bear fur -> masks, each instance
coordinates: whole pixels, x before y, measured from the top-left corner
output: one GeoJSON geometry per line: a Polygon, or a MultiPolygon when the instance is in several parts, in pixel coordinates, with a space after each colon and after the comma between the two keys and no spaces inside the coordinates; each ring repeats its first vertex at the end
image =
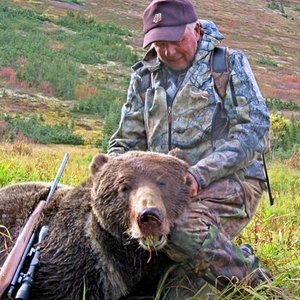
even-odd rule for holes
{"type": "MultiPolygon", "coordinates": [[[[41,250],[40,264],[35,277],[30,299],[56,300],[63,299],[83,299],[83,290],[87,299],[94,300],[126,299],[131,295],[135,295],[146,291],[148,287],[155,283],[164,270],[171,262],[163,252],[174,223],[190,200],[190,183],[186,181],[187,164],[178,158],[169,155],[146,152],[129,152],[116,157],[99,154],[95,156],[91,165],[91,176],[85,183],[73,188],[59,188],[43,213],[40,224],[46,224],[50,227],[46,239],[40,244],[41,250]]],[[[0,189],[0,224],[6,226],[12,237],[12,241],[15,240],[28,215],[41,199],[45,199],[49,190],[49,185],[42,183],[26,183],[13,185],[0,189]]],[[[0,262],[3,262],[12,243],[1,234],[0,262]]]]}

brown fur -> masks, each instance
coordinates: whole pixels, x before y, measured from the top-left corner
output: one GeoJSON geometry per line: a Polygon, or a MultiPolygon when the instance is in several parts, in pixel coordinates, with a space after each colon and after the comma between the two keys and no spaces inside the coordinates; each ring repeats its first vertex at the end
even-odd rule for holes
{"type": "MultiPolygon", "coordinates": [[[[86,299],[119,299],[145,287],[155,281],[169,261],[160,250],[147,262],[149,257],[146,240],[151,239],[152,250],[159,250],[164,246],[174,222],[189,200],[189,186],[184,182],[187,166],[183,161],[167,155],[142,152],[130,152],[118,157],[110,157],[101,154],[96,156],[91,165],[92,176],[88,181],[72,189],[62,189],[55,193],[55,201],[44,212],[43,223],[49,224],[49,232],[47,238],[41,245],[41,261],[32,292],[31,299],[82,299],[84,283],[86,288],[86,299]],[[145,211],[151,213],[145,215],[145,211]]],[[[47,193],[48,187],[42,184],[16,185],[0,190],[0,224],[4,224],[12,231],[14,238],[27,214],[47,193]]]]}

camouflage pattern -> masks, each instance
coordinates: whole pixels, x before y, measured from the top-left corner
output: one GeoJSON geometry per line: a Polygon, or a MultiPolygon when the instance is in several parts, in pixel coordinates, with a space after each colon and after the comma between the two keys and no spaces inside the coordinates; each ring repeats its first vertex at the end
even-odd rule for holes
{"type": "MultiPolygon", "coordinates": [[[[213,285],[221,289],[225,287],[228,283],[237,283],[243,281],[248,280],[250,285],[256,286],[266,276],[270,277],[269,273],[265,270],[261,268],[260,261],[253,255],[247,255],[231,242],[230,240],[237,236],[243,228],[247,225],[257,208],[263,189],[258,180],[248,179],[244,181],[232,178],[227,178],[213,183],[207,188],[203,190],[200,194],[182,214],[181,218],[177,220],[176,225],[172,232],[166,251],[167,253],[174,261],[183,263],[182,268],[190,271],[185,273],[186,275],[196,273],[213,285]]],[[[196,283],[189,275],[189,281],[196,283]]],[[[181,272],[180,267],[178,272],[181,272]]]]}
{"type": "MultiPolygon", "coordinates": [[[[231,50],[228,58],[236,99],[232,98],[231,89],[227,86],[224,106],[230,122],[227,134],[211,139],[219,134],[213,131],[213,121],[216,116],[216,106],[223,101],[215,89],[210,67],[211,51],[218,45],[223,37],[211,21],[200,20],[202,35],[193,64],[182,77],[172,82],[170,73],[159,61],[153,48],[148,51],[143,62],[136,65],[129,86],[127,100],[122,109],[121,118],[118,130],[111,138],[108,153],[119,154],[132,150],[140,150],[167,153],[171,150],[169,137],[171,132],[171,148],[180,148],[191,165],[188,171],[194,175],[199,184],[199,195],[178,221],[171,235],[166,253],[174,260],[183,265],[185,274],[196,274],[220,288],[231,282],[239,282],[251,274],[251,285],[260,280],[266,272],[261,272],[259,262],[254,256],[246,257],[240,249],[230,242],[248,223],[256,210],[263,190],[261,183],[265,180],[261,156],[268,143],[269,114],[247,59],[242,51],[231,50]]],[[[172,293],[169,299],[175,299],[172,293]]]]}

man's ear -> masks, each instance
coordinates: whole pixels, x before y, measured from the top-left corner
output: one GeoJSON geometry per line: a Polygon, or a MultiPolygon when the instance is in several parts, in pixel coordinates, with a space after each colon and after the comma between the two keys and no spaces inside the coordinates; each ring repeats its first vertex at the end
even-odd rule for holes
{"type": "Polygon", "coordinates": [[[201,29],[200,22],[201,21],[197,22],[194,28],[194,32],[198,42],[201,38],[201,29]]]}
{"type": "Polygon", "coordinates": [[[100,153],[94,156],[92,161],[89,167],[89,168],[91,171],[92,175],[93,175],[98,172],[105,163],[107,163],[110,158],[107,154],[104,154],[100,153]]]}

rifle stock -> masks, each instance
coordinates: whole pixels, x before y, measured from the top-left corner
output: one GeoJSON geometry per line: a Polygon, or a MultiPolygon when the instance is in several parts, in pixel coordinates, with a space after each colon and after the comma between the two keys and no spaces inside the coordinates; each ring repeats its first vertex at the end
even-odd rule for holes
{"type": "Polygon", "coordinates": [[[22,257],[26,247],[35,229],[42,211],[47,204],[54,193],[57,186],[63,170],[70,155],[65,154],[64,158],[53,182],[50,189],[48,196],[46,200],[41,200],[36,207],[33,212],[30,216],[20,234],[19,235],[15,244],[4,263],[1,269],[0,276],[0,298],[1,300],[11,282],[14,276],[22,257]]]}

